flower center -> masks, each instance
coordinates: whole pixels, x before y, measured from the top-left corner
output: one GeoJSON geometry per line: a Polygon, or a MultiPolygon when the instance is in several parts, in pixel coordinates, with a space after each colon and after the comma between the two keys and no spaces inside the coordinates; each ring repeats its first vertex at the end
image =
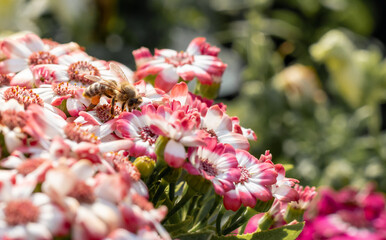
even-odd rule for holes
{"type": "Polygon", "coordinates": [[[177,55],[171,57],[165,58],[165,62],[171,64],[175,67],[181,66],[187,64],[192,64],[194,61],[194,56],[190,56],[188,53],[181,51],[182,52],[178,52],[177,55]]]}
{"type": "Polygon", "coordinates": [[[97,136],[96,136],[92,133],[88,132],[88,130],[81,129],[79,125],[75,123],[69,123],[65,126],[64,131],[64,132],[69,139],[78,143],[83,142],[88,142],[96,144],[100,143],[100,141],[97,136]]]}
{"type": "Polygon", "coordinates": [[[5,208],[4,209],[5,221],[6,221],[8,225],[18,225],[25,224],[29,222],[35,222],[38,220],[39,214],[39,210],[31,201],[26,199],[27,200],[16,200],[9,202],[5,208]]]}
{"type": "MultiPolygon", "coordinates": [[[[98,105],[96,108],[96,114],[99,119],[103,122],[106,122],[111,119],[111,112],[110,114],[111,109],[111,105],[109,104],[104,104],[102,105],[98,105]]],[[[121,110],[116,104],[114,107],[114,116],[116,116],[120,114],[121,110]]]]}
{"type": "Polygon", "coordinates": [[[35,93],[30,89],[26,89],[25,87],[13,86],[4,91],[4,100],[7,101],[13,98],[17,100],[20,104],[24,104],[25,110],[29,105],[33,104],[37,104],[44,107],[44,103],[42,99],[35,93]]]}
{"type": "Polygon", "coordinates": [[[146,126],[140,129],[140,137],[143,141],[147,142],[146,141],[151,145],[153,145],[156,141],[158,137],[158,135],[154,134],[150,129],[148,126],[146,126]]]}
{"type": "Polygon", "coordinates": [[[62,82],[58,84],[52,84],[52,89],[57,95],[62,96],[70,94],[73,98],[76,94],[77,87],[75,86],[77,85],[73,85],[67,82],[62,82]]]}
{"type": "Polygon", "coordinates": [[[95,197],[93,193],[93,189],[89,186],[83,181],[78,181],[80,182],[77,182],[72,190],[72,191],[67,195],[76,199],[81,203],[86,203],[90,204],[94,202],[95,201],[95,197]]]}
{"type": "Polygon", "coordinates": [[[69,79],[72,80],[78,81],[84,84],[91,84],[94,82],[84,77],[87,75],[100,76],[99,70],[95,67],[89,63],[85,61],[79,61],[75,63],[72,63],[69,67],[67,71],[69,75],[69,79]]]}
{"type": "Polygon", "coordinates": [[[210,136],[217,139],[218,141],[218,137],[214,130],[212,129],[208,130],[206,127],[202,129],[207,132],[210,136]]]}
{"type": "Polygon", "coordinates": [[[10,84],[11,77],[7,74],[0,74],[0,86],[5,86],[10,84]]]}
{"type": "Polygon", "coordinates": [[[0,114],[0,121],[3,125],[7,126],[11,130],[17,127],[19,127],[21,128],[25,126],[27,121],[27,118],[25,112],[21,111],[17,112],[16,110],[12,109],[7,109],[9,110],[2,111],[0,114]]]}
{"type": "Polygon", "coordinates": [[[44,51],[38,51],[40,52],[35,52],[30,55],[29,58],[29,65],[33,65],[48,64],[57,64],[58,62],[58,60],[56,56],[44,51]]]}
{"type": "Polygon", "coordinates": [[[208,174],[206,175],[212,176],[216,176],[217,174],[217,169],[216,169],[214,164],[210,162],[206,159],[200,159],[200,168],[201,170],[206,172],[208,174]]]}
{"type": "Polygon", "coordinates": [[[20,164],[17,168],[17,170],[20,174],[25,175],[26,175],[32,172],[40,166],[44,161],[44,159],[37,158],[35,159],[29,159],[20,164]]]}
{"type": "Polygon", "coordinates": [[[147,200],[147,199],[142,196],[138,194],[133,194],[132,199],[133,203],[138,206],[143,210],[148,211],[152,210],[154,208],[152,203],[147,200]]]}
{"type": "Polygon", "coordinates": [[[239,180],[234,183],[239,183],[244,184],[242,183],[248,182],[251,176],[251,175],[247,169],[246,167],[242,166],[238,166],[239,169],[241,173],[239,180]]]}

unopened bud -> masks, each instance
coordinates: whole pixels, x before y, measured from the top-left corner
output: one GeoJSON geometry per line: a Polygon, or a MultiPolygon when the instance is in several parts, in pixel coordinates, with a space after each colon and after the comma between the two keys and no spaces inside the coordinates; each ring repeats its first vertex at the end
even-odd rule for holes
{"type": "Polygon", "coordinates": [[[154,169],[156,164],[155,165],[155,161],[147,156],[143,156],[136,158],[134,162],[133,161],[134,166],[136,166],[139,171],[141,175],[141,178],[146,178],[150,176],[154,169]]]}

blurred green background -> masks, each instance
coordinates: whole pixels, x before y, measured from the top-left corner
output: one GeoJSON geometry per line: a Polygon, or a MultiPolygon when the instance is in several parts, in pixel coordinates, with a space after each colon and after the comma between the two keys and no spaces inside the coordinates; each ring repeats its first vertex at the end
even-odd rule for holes
{"type": "Polygon", "coordinates": [[[205,36],[210,43],[221,48],[220,58],[228,65],[218,101],[224,101],[228,106],[228,114],[239,116],[243,126],[254,129],[259,140],[251,145],[251,152],[257,157],[267,149],[271,150],[275,162],[290,163],[295,166],[287,175],[301,179],[302,184],[329,185],[338,188],[347,185],[363,186],[367,181],[376,181],[380,190],[386,192],[386,137],[385,133],[386,63],[384,56],[386,2],[377,0],[208,0],[145,0],[139,1],[109,0],[0,0],[0,31],[3,36],[21,30],[33,31],[43,37],[62,42],[74,41],[85,47],[89,54],[102,59],[120,61],[134,70],[135,66],[131,51],[142,46],[150,48],[172,48],[183,51],[195,36],[205,36]]]}

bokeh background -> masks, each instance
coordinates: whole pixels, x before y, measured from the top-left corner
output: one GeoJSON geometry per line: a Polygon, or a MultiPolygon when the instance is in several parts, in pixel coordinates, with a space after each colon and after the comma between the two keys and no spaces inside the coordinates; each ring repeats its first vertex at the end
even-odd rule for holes
{"type": "Polygon", "coordinates": [[[112,0],[0,0],[0,36],[6,36],[14,32],[30,30],[45,38],[50,38],[62,43],[74,41],[85,47],[89,54],[102,59],[119,61],[136,70],[131,51],[140,47],[184,49],[195,36],[205,36],[210,43],[221,48],[220,58],[229,66],[224,76],[219,99],[228,105],[228,113],[239,116],[242,126],[252,128],[257,134],[259,140],[251,145],[251,152],[257,157],[267,149],[271,150],[275,162],[293,164],[294,168],[287,173],[301,180],[303,185],[329,185],[338,189],[347,185],[362,187],[369,181],[376,182],[379,190],[386,192],[386,67],[385,54],[386,32],[384,28],[386,21],[386,2],[377,0],[175,0],[145,0],[139,1],[112,0]]]}

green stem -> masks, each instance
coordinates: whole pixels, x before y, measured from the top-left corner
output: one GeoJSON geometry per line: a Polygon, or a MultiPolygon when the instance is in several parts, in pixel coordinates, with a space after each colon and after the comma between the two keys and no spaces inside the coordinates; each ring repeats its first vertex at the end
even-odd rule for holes
{"type": "Polygon", "coordinates": [[[193,210],[196,205],[198,198],[198,196],[194,196],[191,202],[190,203],[189,208],[187,214],[188,216],[191,215],[191,214],[193,210]]]}
{"type": "Polygon", "coordinates": [[[162,223],[164,223],[179,210],[193,197],[197,194],[196,192],[189,187],[186,193],[185,194],[180,200],[169,212],[165,218],[162,223]]]}
{"type": "Polygon", "coordinates": [[[160,197],[164,192],[167,185],[167,182],[163,179],[161,179],[161,181],[157,189],[157,190],[152,199],[152,202],[154,206],[158,206],[157,203],[160,197]]]}
{"type": "Polygon", "coordinates": [[[221,205],[220,210],[217,216],[216,221],[216,231],[219,236],[221,235],[221,224],[222,218],[226,210],[223,205],[221,205]]]}
{"type": "Polygon", "coordinates": [[[233,231],[245,223],[247,223],[250,218],[256,214],[256,211],[251,208],[247,208],[247,211],[238,219],[235,222],[231,223],[229,227],[225,227],[225,228],[222,232],[223,235],[226,235],[233,231]]]}
{"type": "Polygon", "coordinates": [[[175,194],[175,185],[176,187],[175,183],[170,183],[169,186],[169,198],[172,202],[174,200],[175,194]]]}

